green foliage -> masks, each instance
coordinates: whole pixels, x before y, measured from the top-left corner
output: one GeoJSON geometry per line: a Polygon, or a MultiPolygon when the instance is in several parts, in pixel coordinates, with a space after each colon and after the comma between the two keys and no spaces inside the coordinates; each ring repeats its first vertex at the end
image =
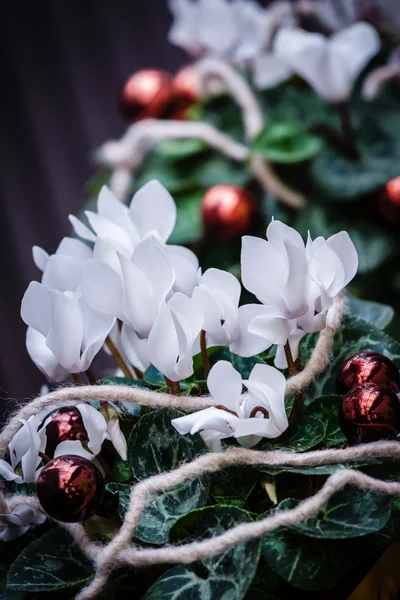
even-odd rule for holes
{"type": "Polygon", "coordinates": [[[347,302],[346,306],[351,315],[362,319],[374,325],[380,329],[385,329],[391,322],[394,316],[394,310],[391,306],[376,302],[363,300],[357,298],[351,297],[347,302]]]}
{"type": "Polygon", "coordinates": [[[63,529],[53,529],[25,548],[12,565],[8,574],[7,585],[12,590],[35,592],[50,591],[54,593],[62,590],[71,589],[86,584],[93,575],[93,568],[90,562],[83,556],[78,547],[69,535],[63,529]]]}
{"type": "Polygon", "coordinates": [[[211,483],[211,494],[217,503],[236,506],[240,508],[245,504],[255,485],[258,479],[258,473],[249,467],[237,467],[233,466],[218,472],[213,475],[211,483]]]}
{"type": "MultiPolygon", "coordinates": [[[[331,539],[340,539],[360,537],[379,531],[387,524],[391,513],[390,497],[371,490],[366,490],[349,485],[333,495],[320,512],[317,517],[308,519],[293,527],[296,531],[312,538],[331,539]]],[[[293,506],[297,505],[296,501],[293,506]]]]}
{"type": "Polygon", "coordinates": [[[295,125],[285,122],[271,122],[270,120],[254,141],[253,146],[254,150],[261,155],[267,160],[278,163],[294,163],[309,160],[314,157],[321,151],[323,144],[322,139],[315,135],[309,134],[295,125]]]}
{"type": "MultiPolygon", "coordinates": [[[[296,530],[292,528],[281,528],[263,536],[262,547],[262,554],[264,559],[282,578],[295,587],[312,591],[329,589],[335,586],[354,565],[370,556],[380,548],[389,543],[391,539],[391,532],[383,529],[377,533],[349,539],[323,539],[319,536],[313,537],[299,533],[296,525],[296,530]]],[[[351,521],[351,514],[353,514],[357,523],[362,522],[362,515],[353,512],[352,506],[349,513],[341,514],[348,526],[351,521]]],[[[287,498],[278,506],[276,510],[287,510],[296,505],[296,501],[287,498]]],[[[322,533],[318,529],[314,528],[314,533],[322,533]]],[[[379,515],[375,524],[379,524],[379,515]]]]}
{"type": "Polygon", "coordinates": [[[184,436],[178,433],[171,424],[171,419],[183,416],[184,414],[174,409],[161,409],[144,414],[134,426],[128,441],[128,456],[134,476],[139,480],[160,473],[172,470],[184,462],[192,460],[207,450],[206,445],[199,434],[184,436]]]}
{"type": "Polygon", "coordinates": [[[172,244],[185,244],[201,238],[203,234],[203,225],[201,217],[201,202],[203,194],[198,192],[191,192],[176,198],[177,212],[177,221],[173,232],[168,241],[172,244]]]}
{"type": "MultiPolygon", "coordinates": [[[[194,598],[215,599],[224,598],[238,600],[244,598],[255,574],[260,554],[260,540],[255,540],[239,543],[231,549],[221,554],[184,567],[176,567],[167,571],[149,590],[143,600],[156,600],[163,598],[190,600],[194,598]]],[[[251,516],[247,512],[232,506],[218,506],[192,511],[177,521],[170,531],[170,542],[175,543],[205,539],[220,534],[238,523],[252,521],[251,516]]]]}
{"type": "MultiPolygon", "coordinates": [[[[169,531],[176,520],[190,511],[203,506],[207,500],[209,489],[209,479],[207,475],[184,483],[169,491],[160,495],[154,495],[144,510],[135,533],[135,537],[143,542],[157,545],[167,543],[169,531]]],[[[119,514],[122,522],[128,505],[131,491],[131,485],[112,483],[107,485],[108,490],[118,494],[119,502],[119,514]]]]}

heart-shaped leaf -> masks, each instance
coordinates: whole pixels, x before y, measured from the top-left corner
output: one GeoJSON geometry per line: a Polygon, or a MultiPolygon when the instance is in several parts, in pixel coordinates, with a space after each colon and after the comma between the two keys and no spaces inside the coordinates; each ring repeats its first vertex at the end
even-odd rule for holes
{"type": "Polygon", "coordinates": [[[183,436],[171,425],[171,420],[184,414],[174,409],[161,409],[144,414],[132,429],[128,442],[128,456],[135,479],[144,479],[152,475],[173,470],[182,463],[192,460],[201,454],[207,451],[207,446],[199,434],[183,436]]]}
{"type": "Polygon", "coordinates": [[[322,139],[318,136],[310,134],[301,129],[295,125],[287,122],[274,122],[270,121],[253,142],[253,149],[271,162],[284,163],[294,163],[311,159],[321,151],[323,144],[322,139]]]}
{"type": "MultiPolygon", "coordinates": [[[[197,598],[240,600],[244,597],[251,583],[257,568],[260,554],[260,540],[251,540],[246,542],[241,542],[222,554],[205,559],[184,567],[176,567],[168,571],[148,591],[143,600],[157,600],[161,598],[174,597],[183,600],[197,598]]],[[[218,506],[192,511],[177,521],[170,531],[170,542],[175,543],[206,539],[219,534],[242,522],[248,522],[252,520],[250,514],[236,507],[226,506],[218,506]]]]}
{"type": "MultiPolygon", "coordinates": [[[[169,530],[176,520],[190,511],[203,506],[207,500],[209,489],[209,479],[206,475],[184,483],[169,491],[160,495],[154,495],[143,511],[134,536],[142,542],[156,545],[167,543],[169,530]]],[[[119,495],[119,514],[122,522],[129,502],[130,494],[132,489],[130,485],[114,483],[109,483],[106,488],[110,491],[119,495]]]]}
{"type": "Polygon", "coordinates": [[[8,587],[13,590],[19,590],[29,592],[51,592],[55,593],[59,591],[82,586],[87,583],[93,575],[93,567],[89,560],[83,555],[74,541],[64,530],[57,528],[50,531],[29,545],[18,557],[13,563],[8,574],[8,587]]]}

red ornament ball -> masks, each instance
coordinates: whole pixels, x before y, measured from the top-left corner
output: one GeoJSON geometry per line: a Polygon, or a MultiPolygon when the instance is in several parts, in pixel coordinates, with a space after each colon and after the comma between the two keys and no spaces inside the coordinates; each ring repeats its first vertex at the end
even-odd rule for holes
{"type": "Polygon", "coordinates": [[[395,393],[383,385],[372,383],[364,383],[355,387],[344,396],[342,405],[339,414],[339,420],[342,431],[350,442],[357,443],[376,441],[383,439],[394,439],[400,434],[400,402],[395,393]]]}
{"type": "Polygon", "coordinates": [[[71,455],[65,455],[55,458],[46,464],[39,475],[37,486],[37,493],[39,501],[43,509],[50,517],[63,522],[78,522],[87,519],[100,504],[103,498],[104,490],[104,480],[98,468],[90,461],[82,457],[71,455]]]}
{"type": "Polygon", "coordinates": [[[381,384],[386,386],[396,394],[400,392],[400,375],[399,371],[392,361],[388,357],[376,352],[362,352],[352,356],[346,361],[339,374],[337,381],[337,392],[344,395],[354,387],[363,383],[370,382],[381,384]]]}
{"type": "Polygon", "coordinates": [[[180,70],[175,76],[172,83],[173,87],[174,101],[176,108],[173,117],[177,119],[181,118],[184,119],[188,108],[197,102],[200,94],[200,83],[199,76],[196,70],[193,66],[189,65],[180,70]]]}
{"type": "Polygon", "coordinates": [[[387,182],[385,187],[378,199],[378,205],[381,213],[389,222],[400,223],[400,175],[387,182]]]}
{"type": "Polygon", "coordinates": [[[80,411],[75,406],[70,406],[66,407],[62,407],[53,413],[51,422],[46,427],[46,432],[47,442],[45,452],[48,456],[53,456],[56,448],[58,444],[64,441],[77,440],[83,442],[88,441],[88,437],[82,418],[80,411]]]}
{"type": "Polygon", "coordinates": [[[219,241],[228,241],[245,234],[249,231],[256,213],[256,202],[252,194],[239,186],[231,185],[216,185],[208,190],[203,198],[201,207],[203,223],[206,233],[210,235],[219,241]]]}
{"type": "Polygon", "coordinates": [[[173,91],[172,80],[169,74],[163,71],[154,69],[148,69],[139,71],[132,75],[124,85],[120,99],[120,105],[122,113],[130,122],[135,122],[147,118],[160,118],[173,100],[173,91]]]}

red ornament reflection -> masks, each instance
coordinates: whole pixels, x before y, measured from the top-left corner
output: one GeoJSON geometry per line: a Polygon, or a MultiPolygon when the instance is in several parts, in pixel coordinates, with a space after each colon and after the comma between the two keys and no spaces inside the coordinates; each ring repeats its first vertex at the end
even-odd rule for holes
{"type": "Polygon", "coordinates": [[[347,360],[340,371],[337,381],[337,392],[340,394],[345,394],[354,387],[363,383],[370,382],[378,383],[387,386],[395,393],[400,393],[400,375],[399,371],[392,361],[388,357],[376,352],[363,352],[354,355],[347,360]]]}
{"type": "Polygon", "coordinates": [[[123,88],[120,100],[120,105],[122,113],[129,121],[134,122],[147,118],[160,118],[173,99],[173,95],[172,80],[168,73],[160,70],[152,69],[138,71],[131,76],[126,83],[123,88]]]}
{"type": "Polygon", "coordinates": [[[231,185],[218,185],[209,189],[204,196],[202,202],[202,215],[205,231],[219,241],[228,241],[245,234],[249,231],[256,211],[256,201],[252,194],[239,186],[231,185]]]}
{"type": "Polygon", "coordinates": [[[82,521],[89,517],[102,500],[104,492],[104,481],[99,469],[90,461],[82,457],[71,455],[65,455],[53,459],[44,466],[39,476],[37,486],[37,493],[39,501],[43,509],[50,517],[63,522],[77,522],[82,521]]]}
{"type": "Polygon", "coordinates": [[[375,441],[382,439],[394,439],[400,434],[400,402],[396,394],[383,385],[372,383],[365,383],[351,389],[343,399],[343,403],[339,413],[339,418],[341,429],[349,441],[353,443],[359,443],[375,441]]]}

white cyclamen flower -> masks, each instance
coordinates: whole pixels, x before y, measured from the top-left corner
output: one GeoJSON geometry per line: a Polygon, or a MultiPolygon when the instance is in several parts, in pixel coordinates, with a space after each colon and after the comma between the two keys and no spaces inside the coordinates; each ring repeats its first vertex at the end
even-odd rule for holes
{"type": "Polygon", "coordinates": [[[116,317],[135,331],[140,340],[147,338],[161,308],[171,291],[174,281],[174,271],[163,249],[162,244],[155,236],[148,236],[135,249],[130,260],[115,251],[115,256],[118,261],[119,271],[108,264],[95,259],[89,259],[82,263],[82,277],[81,288],[83,297],[89,306],[103,314],[112,317],[116,317]]]}
{"type": "Polygon", "coordinates": [[[26,503],[23,503],[14,508],[14,510],[10,513],[4,514],[0,514],[0,539],[5,542],[13,540],[24,534],[31,527],[42,524],[47,518],[45,514],[26,503]]]}
{"type": "Polygon", "coordinates": [[[196,56],[203,52],[221,56],[228,56],[240,39],[231,3],[227,0],[198,0],[194,2],[190,0],[169,0],[169,7],[174,17],[174,21],[168,36],[170,42],[185,49],[191,56],[196,56]]]}
{"type": "Polygon", "coordinates": [[[52,351],[46,346],[46,337],[36,330],[28,326],[26,334],[26,348],[31,359],[37,367],[46,377],[49,381],[60,382],[65,381],[70,373],[61,365],[52,351]]]}
{"type": "Polygon", "coordinates": [[[168,302],[162,306],[148,339],[147,346],[148,357],[151,363],[165,376],[172,381],[177,381],[185,379],[193,374],[193,359],[195,344],[203,325],[203,316],[191,299],[181,293],[175,293],[168,302]]]}
{"type": "Polygon", "coordinates": [[[133,197],[129,207],[125,205],[105,186],[100,191],[97,203],[97,213],[90,211],[85,212],[90,225],[91,229],[85,225],[74,216],[69,217],[76,234],[89,242],[94,242],[93,257],[98,260],[108,264],[119,273],[121,268],[119,264],[117,253],[128,260],[132,258],[135,248],[145,239],[150,236],[156,237],[159,241],[162,248],[177,275],[174,281],[174,290],[190,294],[196,284],[198,267],[198,259],[189,249],[165,243],[170,236],[175,226],[177,213],[175,203],[167,189],[154,179],[142,187],[133,197]]]}
{"type": "Polygon", "coordinates": [[[272,221],[267,230],[268,241],[245,235],[242,240],[242,280],[244,287],[254,294],[263,305],[246,305],[239,308],[240,335],[231,346],[232,351],[243,356],[253,356],[275,344],[279,346],[275,363],[280,369],[287,366],[284,350],[284,345],[288,342],[291,348],[293,359],[297,358],[299,340],[307,333],[321,330],[325,327],[327,314],[335,297],[351,280],[357,272],[358,262],[357,252],[348,234],[344,231],[334,235],[326,240],[320,236],[314,241],[309,237],[306,245],[298,232],[278,221],[272,221]]]}
{"type": "MultiPolygon", "coordinates": [[[[45,453],[47,441],[46,429],[52,419],[52,415],[41,413],[31,417],[27,421],[22,420],[22,426],[14,436],[8,447],[10,458],[10,463],[5,460],[0,460],[0,474],[4,479],[18,483],[36,482],[41,469],[40,464],[42,460],[38,453],[45,453]]],[[[87,435],[86,449],[79,440],[67,440],[58,444],[54,452],[54,458],[68,454],[78,455],[90,460],[95,460],[96,455],[100,454],[103,442],[107,439],[111,441],[123,460],[127,459],[127,449],[125,437],[120,430],[116,411],[112,408],[106,419],[98,410],[86,403],[75,405],[82,418],[83,425],[87,435]]]]}
{"type": "Polygon", "coordinates": [[[27,421],[21,420],[23,425],[14,436],[8,447],[10,456],[10,463],[0,458],[0,475],[8,481],[14,481],[17,483],[28,483],[36,481],[39,473],[39,466],[41,459],[38,452],[44,452],[46,445],[46,435],[44,430],[38,431],[44,417],[40,415],[36,415],[29,418],[27,421]],[[19,466],[21,475],[14,470],[19,466]]]}
{"type": "MultiPolygon", "coordinates": [[[[114,323],[114,318],[89,308],[84,299],[79,297],[78,292],[69,295],[56,290],[49,290],[44,285],[37,282],[31,282],[23,298],[21,308],[21,316],[25,323],[44,336],[46,345],[61,366],[69,373],[79,373],[88,369],[93,359],[102,347],[114,323]]],[[[42,370],[46,369],[48,363],[42,362],[42,370]]],[[[32,342],[31,335],[29,334],[28,342],[32,342]]],[[[50,356],[42,360],[50,361],[50,356]]],[[[104,289],[102,293],[106,295],[104,289]]]]}
{"type": "Polygon", "coordinates": [[[218,448],[219,440],[235,437],[242,446],[251,447],[258,443],[262,437],[275,438],[281,435],[288,427],[288,420],[286,415],[284,398],[286,382],[283,374],[273,367],[262,364],[256,364],[251,373],[248,380],[242,380],[241,376],[228,361],[219,361],[212,367],[207,380],[209,390],[214,399],[227,410],[213,407],[172,420],[172,424],[178,432],[182,434],[202,432],[203,439],[214,449],[218,448]],[[242,394],[243,384],[248,390],[248,394],[242,394]]]}
{"type": "Polygon", "coordinates": [[[230,273],[218,269],[210,268],[202,276],[197,287],[195,288],[192,296],[193,302],[198,311],[202,313],[204,318],[203,329],[206,333],[207,347],[218,345],[227,346],[238,337],[239,332],[238,306],[240,297],[241,289],[239,281],[230,273]]]}
{"type": "Polygon", "coordinates": [[[274,43],[274,54],[308,82],[322,98],[331,103],[342,103],[348,100],[351,94],[355,81],[363,69],[380,48],[380,40],[378,34],[372,25],[362,22],[358,22],[328,38],[319,33],[311,33],[301,29],[282,29],[277,33],[274,43]]]}
{"type": "Polygon", "coordinates": [[[82,261],[92,256],[93,252],[89,246],[81,241],[73,238],[66,237],[61,241],[54,255],[49,256],[48,252],[37,246],[33,246],[32,251],[33,257],[35,264],[43,273],[41,282],[45,287],[63,292],[71,292],[76,291],[79,286],[80,280],[80,265],[82,261]]]}

